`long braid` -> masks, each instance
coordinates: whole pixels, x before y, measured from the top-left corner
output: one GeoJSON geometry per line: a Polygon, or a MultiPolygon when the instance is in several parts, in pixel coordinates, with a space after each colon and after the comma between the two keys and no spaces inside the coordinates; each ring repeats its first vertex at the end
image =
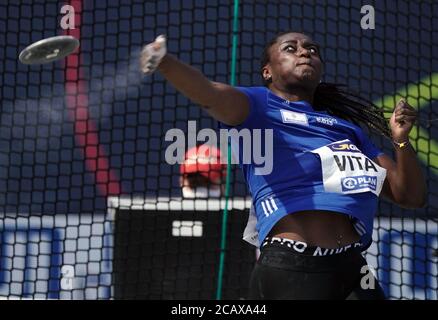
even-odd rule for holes
{"type": "MultiPolygon", "coordinates": [[[[389,127],[388,122],[385,118],[382,110],[370,101],[362,97],[357,93],[350,90],[344,85],[322,82],[317,87],[314,94],[314,108],[317,110],[324,110],[333,115],[354,123],[360,126],[361,124],[366,126],[371,130],[391,139],[391,131],[389,127]]],[[[278,38],[292,31],[278,33],[264,48],[261,59],[261,71],[270,60],[269,50],[271,46],[277,42],[278,38]]],[[[270,81],[266,80],[262,77],[265,86],[269,85],[270,81]]],[[[320,56],[321,62],[322,57],[320,56]]]]}
{"type": "Polygon", "coordinates": [[[317,87],[314,96],[314,101],[313,103],[316,110],[326,110],[328,113],[352,122],[358,125],[362,124],[367,126],[371,130],[375,131],[391,139],[391,132],[388,123],[383,114],[383,110],[371,102],[357,94],[347,89],[345,85],[321,82],[317,87]]]}

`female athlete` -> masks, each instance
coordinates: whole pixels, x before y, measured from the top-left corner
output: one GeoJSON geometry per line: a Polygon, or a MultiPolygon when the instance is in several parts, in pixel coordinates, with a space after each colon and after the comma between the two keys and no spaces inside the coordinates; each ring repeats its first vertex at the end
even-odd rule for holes
{"type": "Polygon", "coordinates": [[[249,299],[384,299],[383,291],[371,273],[361,253],[370,246],[375,213],[380,195],[404,208],[419,208],[426,205],[425,181],[414,150],[409,143],[409,133],[418,117],[416,111],[402,99],[396,106],[388,124],[379,108],[342,87],[321,82],[323,63],[318,45],[304,33],[286,32],[275,37],[264,49],[260,71],[265,87],[236,87],[211,81],[196,69],[167,54],[165,39],[162,35],[142,50],[141,67],[144,74],[150,74],[157,69],[177,90],[201,106],[225,128],[248,129],[273,129],[273,170],[267,174],[260,174],[256,164],[241,164],[253,201],[257,222],[256,226],[261,253],[251,277],[249,299]],[[393,142],[396,161],[376,148],[363,130],[362,126],[386,136],[393,142]]]}

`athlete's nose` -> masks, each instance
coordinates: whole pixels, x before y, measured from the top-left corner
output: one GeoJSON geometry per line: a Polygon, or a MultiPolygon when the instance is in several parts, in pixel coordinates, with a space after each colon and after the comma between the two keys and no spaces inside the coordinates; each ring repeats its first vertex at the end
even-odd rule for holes
{"type": "Polygon", "coordinates": [[[311,50],[301,47],[299,47],[298,54],[298,56],[302,56],[309,57],[311,56],[310,51],[311,50]]]}

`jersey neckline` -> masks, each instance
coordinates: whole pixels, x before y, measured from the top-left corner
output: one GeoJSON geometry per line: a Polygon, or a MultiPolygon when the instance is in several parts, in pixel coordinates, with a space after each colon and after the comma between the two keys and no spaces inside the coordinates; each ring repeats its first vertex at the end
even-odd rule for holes
{"type": "Polygon", "coordinates": [[[276,100],[281,103],[292,104],[298,104],[303,111],[306,111],[317,112],[309,102],[304,100],[292,101],[290,101],[281,97],[277,95],[271,90],[269,88],[265,87],[269,94],[276,100]]]}

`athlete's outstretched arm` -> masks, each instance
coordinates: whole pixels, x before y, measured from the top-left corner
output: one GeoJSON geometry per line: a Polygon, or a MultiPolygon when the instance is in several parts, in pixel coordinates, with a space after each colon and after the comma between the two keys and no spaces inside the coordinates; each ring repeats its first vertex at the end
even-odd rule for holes
{"type": "MultiPolygon", "coordinates": [[[[425,206],[427,202],[427,189],[425,180],[414,149],[409,145],[403,147],[395,146],[396,163],[388,155],[383,155],[376,158],[375,162],[387,170],[387,176],[382,191],[382,195],[402,207],[409,208],[420,208],[425,206]]],[[[394,141],[398,143],[409,141],[409,133],[416,121],[417,113],[406,101],[402,100],[397,105],[390,120],[390,124],[394,141]]]]}
{"type": "Polygon", "coordinates": [[[237,125],[243,122],[246,118],[249,112],[249,103],[246,95],[229,85],[217,82],[210,81],[198,70],[180,61],[171,55],[167,54],[163,59],[158,68],[160,72],[176,89],[196,103],[204,107],[209,114],[217,120],[229,125],[237,125]]]}
{"type": "Polygon", "coordinates": [[[200,71],[171,55],[166,53],[165,44],[165,38],[158,37],[156,41],[148,45],[143,49],[140,60],[141,69],[146,74],[150,74],[156,69],[181,93],[196,103],[204,107],[209,114],[217,120],[232,126],[240,124],[245,120],[249,113],[249,101],[245,94],[229,85],[211,81],[204,76],[200,71]],[[161,49],[162,56],[158,55],[161,49]]]}

